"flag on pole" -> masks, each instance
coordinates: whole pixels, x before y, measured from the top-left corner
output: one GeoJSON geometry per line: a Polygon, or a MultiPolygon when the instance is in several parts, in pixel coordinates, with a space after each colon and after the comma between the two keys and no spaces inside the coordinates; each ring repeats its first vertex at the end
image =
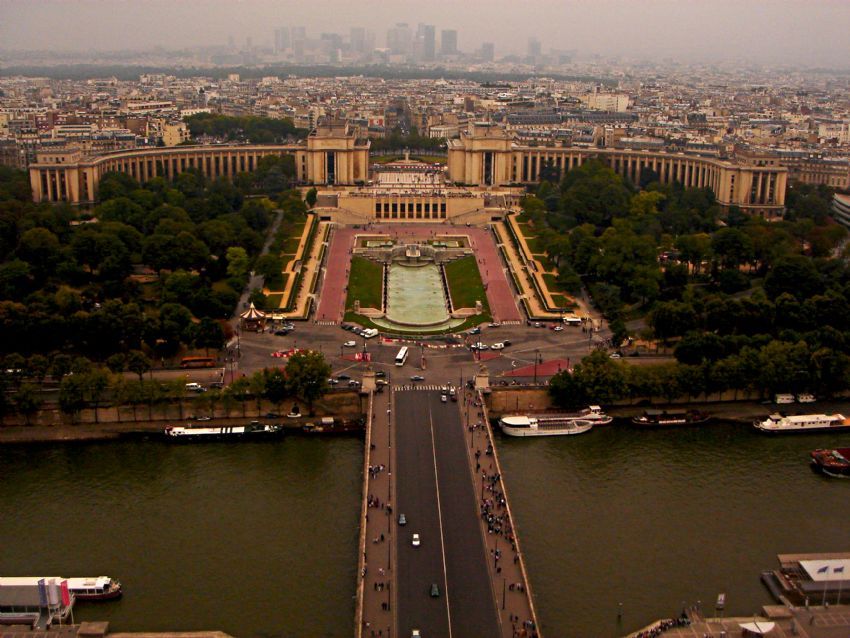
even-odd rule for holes
{"type": "Polygon", "coordinates": [[[46,584],[43,578],[37,581],[39,597],[39,601],[40,607],[47,607],[48,605],[46,584]]]}
{"type": "Polygon", "coordinates": [[[70,595],[69,588],[67,579],[61,582],[61,590],[62,604],[66,607],[70,605],[70,595]]]}

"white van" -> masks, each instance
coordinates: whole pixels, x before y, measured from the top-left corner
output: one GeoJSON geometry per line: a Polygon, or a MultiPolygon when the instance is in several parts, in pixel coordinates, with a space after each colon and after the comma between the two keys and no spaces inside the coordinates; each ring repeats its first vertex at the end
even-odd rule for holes
{"type": "Polygon", "coordinates": [[[774,399],[776,404],[790,404],[795,402],[795,396],[792,394],[776,394],[774,399]]]}
{"type": "Polygon", "coordinates": [[[187,391],[198,392],[204,392],[206,388],[200,384],[195,382],[185,383],[185,388],[187,391]]]}
{"type": "Polygon", "coordinates": [[[373,338],[379,334],[378,330],[373,328],[369,328],[362,331],[361,336],[367,339],[373,338]]]}

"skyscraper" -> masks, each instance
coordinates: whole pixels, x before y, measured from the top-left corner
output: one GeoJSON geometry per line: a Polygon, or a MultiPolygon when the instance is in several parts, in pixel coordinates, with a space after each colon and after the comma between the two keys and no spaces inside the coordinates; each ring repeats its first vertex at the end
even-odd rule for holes
{"type": "Polygon", "coordinates": [[[288,27],[283,27],[274,30],[274,50],[276,54],[282,53],[283,52],[290,48],[290,32],[288,27]]]}
{"type": "Polygon", "coordinates": [[[458,53],[457,42],[457,30],[441,30],[441,47],[440,49],[441,55],[454,55],[458,53]]]}
{"type": "Polygon", "coordinates": [[[366,30],[362,27],[352,27],[350,30],[350,38],[351,50],[356,53],[363,53],[366,49],[366,30]]]}
{"type": "Polygon", "coordinates": [[[394,27],[390,28],[387,33],[387,47],[392,54],[401,55],[407,55],[411,53],[412,47],[412,33],[407,23],[397,23],[394,27]]]}
{"type": "Polygon", "coordinates": [[[421,39],[421,49],[422,59],[425,61],[433,61],[436,56],[436,30],[434,25],[420,24],[419,23],[417,30],[417,39],[421,39]]]}
{"type": "Polygon", "coordinates": [[[490,42],[483,42],[480,49],[480,57],[484,62],[490,62],[494,61],[495,54],[494,43],[490,42]]]}
{"type": "Polygon", "coordinates": [[[531,37],[528,41],[528,57],[535,59],[541,57],[542,53],[542,47],[541,43],[537,38],[531,37]]]}

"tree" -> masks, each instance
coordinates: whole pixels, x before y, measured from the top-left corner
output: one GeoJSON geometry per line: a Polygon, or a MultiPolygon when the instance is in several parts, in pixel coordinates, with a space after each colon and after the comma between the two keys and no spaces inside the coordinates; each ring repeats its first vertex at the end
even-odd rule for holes
{"type": "Polygon", "coordinates": [[[39,388],[33,384],[29,383],[24,383],[18,389],[13,396],[13,400],[17,411],[24,415],[26,424],[30,426],[30,420],[32,415],[38,412],[44,401],[40,394],[39,388]]]}
{"type": "Polygon", "coordinates": [[[311,187],[307,192],[305,196],[305,201],[309,209],[313,209],[315,207],[317,200],[317,190],[315,187],[311,187]]]}
{"type": "Polygon", "coordinates": [[[307,403],[309,411],[312,413],[314,401],[320,398],[327,392],[328,386],[327,380],[330,376],[332,371],[330,366],[325,360],[321,353],[313,351],[298,352],[291,356],[288,361],[285,369],[288,387],[291,393],[301,398],[307,403]]]}
{"type": "Polygon", "coordinates": [[[28,374],[36,380],[40,384],[44,381],[50,367],[50,362],[45,355],[38,354],[33,354],[27,361],[26,367],[28,374]]]}
{"type": "Polygon", "coordinates": [[[50,374],[54,380],[61,382],[62,379],[71,371],[72,359],[69,355],[62,353],[58,353],[52,359],[50,369],[50,374]]]}
{"type": "Polygon", "coordinates": [[[78,413],[86,406],[86,380],[83,375],[76,374],[63,377],[60,385],[58,398],[60,410],[71,417],[73,423],[78,413]]]}
{"type": "Polygon", "coordinates": [[[823,288],[821,277],[811,259],[800,256],[794,256],[780,260],[768,274],[764,283],[764,289],[771,298],[775,298],[786,292],[795,296],[798,300],[802,300],[822,292],[823,288]]]}
{"type": "Polygon", "coordinates": [[[98,410],[100,402],[103,396],[110,384],[110,380],[108,372],[102,368],[95,368],[86,375],[85,381],[87,393],[90,401],[94,406],[95,423],[99,423],[99,414],[98,410]]]}
{"type": "Polygon", "coordinates": [[[648,322],[656,337],[666,342],[672,337],[681,336],[696,327],[696,314],[690,304],[679,302],[665,302],[657,304],[648,317],[648,322]]]}
{"type": "Polygon", "coordinates": [[[283,371],[278,368],[264,370],[265,379],[264,386],[264,397],[275,405],[278,412],[280,404],[288,395],[287,378],[283,371]]]}
{"type": "Polygon", "coordinates": [[[224,332],[220,323],[209,317],[204,317],[194,328],[194,342],[196,347],[204,348],[207,356],[209,356],[209,351],[212,347],[217,350],[222,348],[225,342],[224,332]]]}
{"type": "Polygon", "coordinates": [[[127,369],[134,373],[138,376],[140,385],[142,382],[144,374],[151,370],[152,364],[151,360],[142,352],[138,350],[133,350],[128,354],[126,364],[127,369]]]}
{"type": "Polygon", "coordinates": [[[250,263],[247,253],[244,248],[238,247],[229,247],[226,252],[227,270],[227,275],[232,278],[236,279],[243,280],[247,274],[249,269],[250,263]]]}

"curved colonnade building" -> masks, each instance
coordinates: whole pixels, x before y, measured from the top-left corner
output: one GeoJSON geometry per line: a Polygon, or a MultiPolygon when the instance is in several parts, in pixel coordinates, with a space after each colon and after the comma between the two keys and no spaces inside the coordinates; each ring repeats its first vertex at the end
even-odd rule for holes
{"type": "MultiPolygon", "coordinates": [[[[562,174],[592,158],[600,159],[621,175],[638,184],[643,169],[652,169],[661,183],[679,182],[688,187],[711,187],[722,206],[736,205],[747,212],[769,218],[782,214],[789,169],[772,160],[744,158],[738,161],[685,153],[604,148],[527,146],[518,144],[505,130],[486,124],[477,124],[459,138],[448,141],[448,179],[484,194],[510,186],[537,182],[546,166],[557,167],[562,174]]],[[[125,172],[143,183],[157,175],[170,179],[189,169],[198,169],[208,178],[231,177],[237,173],[254,170],[260,158],[269,155],[294,155],[298,182],[320,185],[363,185],[369,178],[369,141],[357,139],[343,123],[317,127],[304,142],[291,145],[206,145],[120,151],[86,158],[72,150],[59,150],[39,154],[38,162],[29,166],[34,201],[94,202],[100,177],[110,171],[125,172]]],[[[383,218],[396,219],[395,215],[384,216],[384,205],[370,205],[368,209],[383,218]]]]}

